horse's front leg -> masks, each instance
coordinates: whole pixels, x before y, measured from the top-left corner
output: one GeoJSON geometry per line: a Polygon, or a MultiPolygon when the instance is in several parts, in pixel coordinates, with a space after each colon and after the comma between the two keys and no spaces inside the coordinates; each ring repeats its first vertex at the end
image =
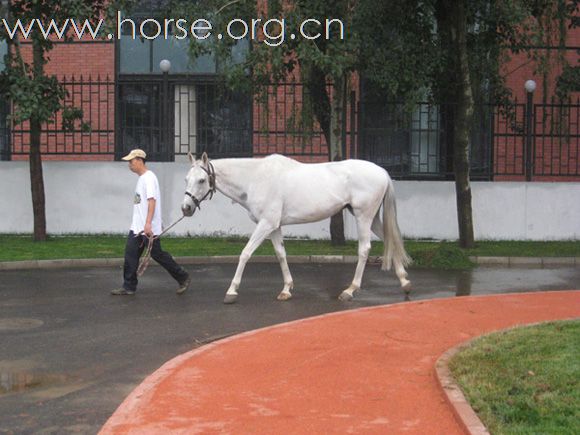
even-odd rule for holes
{"type": "Polygon", "coordinates": [[[257,225],[248,242],[244,248],[240,256],[239,261],[234,277],[226,294],[224,299],[224,303],[229,304],[234,303],[236,300],[238,295],[237,290],[239,287],[245,266],[253,253],[275,228],[272,224],[264,220],[260,220],[257,225]]]}
{"type": "Polygon", "coordinates": [[[289,300],[292,296],[291,291],[293,288],[293,280],[287,263],[286,252],[284,247],[282,233],[280,228],[273,231],[270,237],[277,257],[282,271],[284,282],[284,286],[281,292],[276,299],[280,300],[289,300]]]}

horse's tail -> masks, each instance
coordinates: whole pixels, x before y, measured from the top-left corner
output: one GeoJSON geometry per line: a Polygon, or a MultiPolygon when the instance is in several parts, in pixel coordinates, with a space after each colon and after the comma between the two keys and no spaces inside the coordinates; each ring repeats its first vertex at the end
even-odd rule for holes
{"type": "Polygon", "coordinates": [[[406,252],[404,246],[397,220],[396,205],[394,186],[392,180],[388,177],[386,192],[383,201],[383,226],[384,248],[382,270],[390,270],[393,263],[398,263],[405,267],[411,263],[411,259],[406,252]]]}

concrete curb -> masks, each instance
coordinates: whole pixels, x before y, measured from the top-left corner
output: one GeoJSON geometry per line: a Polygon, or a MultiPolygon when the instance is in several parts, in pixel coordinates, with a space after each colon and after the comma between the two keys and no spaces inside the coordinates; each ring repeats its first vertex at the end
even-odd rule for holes
{"type": "MultiPolygon", "coordinates": [[[[54,269],[59,268],[88,267],[119,267],[123,266],[124,258],[109,258],[107,259],[65,259],[43,260],[35,260],[4,262],[0,262],[0,270],[54,269]]],[[[325,255],[315,255],[309,256],[287,256],[288,263],[313,263],[317,264],[340,263],[356,263],[359,259],[355,256],[325,255]]],[[[239,256],[196,256],[194,257],[174,257],[179,264],[238,264],[239,256]]],[[[265,256],[252,256],[249,262],[254,263],[278,263],[276,256],[265,256]]],[[[380,263],[380,257],[373,257],[368,260],[369,263],[380,263]]],[[[157,266],[157,262],[151,261],[150,266],[157,266]]]]}
{"type": "MultiPolygon", "coordinates": [[[[121,258],[106,258],[102,259],[94,258],[92,259],[69,259],[35,260],[4,262],[0,262],[0,270],[53,269],[57,268],[90,267],[121,267],[125,261],[121,258]]],[[[541,268],[560,267],[580,267],[580,257],[468,257],[479,266],[514,267],[537,267],[541,268]]],[[[353,264],[358,261],[357,256],[345,255],[297,255],[287,257],[288,263],[301,264],[307,263],[316,264],[323,264],[338,263],[353,264]]],[[[174,257],[179,264],[237,264],[239,256],[196,256],[194,257],[174,257]]],[[[278,263],[276,256],[251,256],[250,263],[278,263]]],[[[381,264],[381,257],[372,257],[368,259],[368,264],[381,264]]],[[[153,260],[149,265],[158,265],[153,260]]]]}
{"type": "Polygon", "coordinates": [[[489,435],[489,432],[468,402],[459,386],[456,383],[450,372],[448,365],[450,360],[459,352],[463,349],[470,346],[472,342],[480,337],[476,337],[448,350],[436,361],[435,368],[436,376],[438,383],[443,391],[446,399],[452,410],[457,420],[467,434],[476,435],[489,435]]]}
{"type": "Polygon", "coordinates": [[[580,267],[580,257],[498,257],[476,256],[472,256],[468,258],[473,262],[480,266],[493,266],[516,267],[550,267],[557,266],[580,267]]]}

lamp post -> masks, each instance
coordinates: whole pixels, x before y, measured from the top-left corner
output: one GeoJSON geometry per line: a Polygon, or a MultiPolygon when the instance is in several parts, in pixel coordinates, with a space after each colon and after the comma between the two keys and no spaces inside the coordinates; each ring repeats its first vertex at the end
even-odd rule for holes
{"type": "Polygon", "coordinates": [[[171,160],[172,152],[172,148],[170,145],[169,122],[169,100],[170,102],[169,93],[169,88],[168,75],[171,68],[171,61],[164,59],[159,62],[159,67],[162,72],[163,79],[162,82],[162,93],[161,97],[162,101],[161,108],[161,125],[162,133],[160,137],[162,149],[161,153],[166,156],[166,160],[171,160]]]}
{"type": "Polygon", "coordinates": [[[533,80],[527,80],[524,85],[527,94],[526,115],[526,123],[525,121],[526,134],[525,169],[526,181],[532,181],[533,165],[533,145],[532,136],[534,124],[533,119],[533,97],[536,86],[536,82],[533,80]]]}

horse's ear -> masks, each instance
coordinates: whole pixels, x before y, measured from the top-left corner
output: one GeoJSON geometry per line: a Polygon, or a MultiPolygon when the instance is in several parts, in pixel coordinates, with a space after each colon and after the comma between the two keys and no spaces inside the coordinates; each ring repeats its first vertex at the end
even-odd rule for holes
{"type": "Polygon", "coordinates": [[[193,164],[195,161],[195,156],[190,152],[188,152],[188,157],[191,164],[193,164]]]}
{"type": "Polygon", "coordinates": [[[206,152],[203,152],[201,159],[204,166],[208,166],[207,165],[209,161],[209,160],[208,156],[206,152]]]}

